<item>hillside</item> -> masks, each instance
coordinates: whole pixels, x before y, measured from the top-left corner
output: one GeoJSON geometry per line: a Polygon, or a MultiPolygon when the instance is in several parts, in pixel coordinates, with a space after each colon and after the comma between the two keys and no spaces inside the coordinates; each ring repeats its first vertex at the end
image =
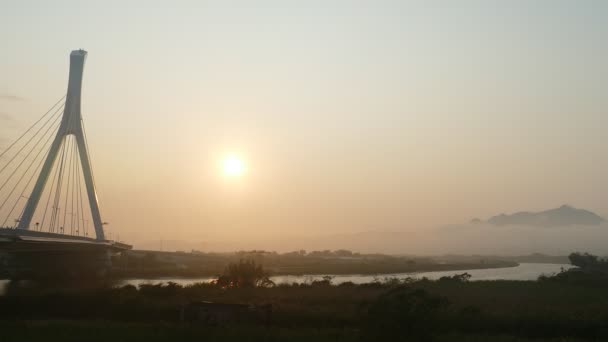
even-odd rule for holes
{"type": "Polygon", "coordinates": [[[524,211],[511,214],[502,214],[489,218],[486,223],[497,225],[525,225],[547,227],[567,226],[576,225],[599,225],[605,221],[602,217],[590,211],[582,209],[578,209],[568,205],[564,205],[558,208],[537,212],[528,212],[524,211]]]}

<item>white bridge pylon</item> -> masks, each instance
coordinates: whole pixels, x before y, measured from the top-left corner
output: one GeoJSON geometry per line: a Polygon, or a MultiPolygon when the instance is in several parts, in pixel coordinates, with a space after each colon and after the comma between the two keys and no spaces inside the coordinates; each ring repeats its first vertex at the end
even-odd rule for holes
{"type": "Polygon", "coordinates": [[[64,110],[61,122],[36,182],[28,199],[22,215],[16,229],[30,229],[31,223],[50,175],[59,153],[61,147],[70,135],[74,136],[80,160],[95,232],[97,240],[105,240],[103,225],[100,214],[96,191],[92,173],[90,160],[84,133],[81,112],[81,96],[83,73],[87,52],[83,50],[73,50],[70,55],[70,66],[68,88],[64,110]]]}

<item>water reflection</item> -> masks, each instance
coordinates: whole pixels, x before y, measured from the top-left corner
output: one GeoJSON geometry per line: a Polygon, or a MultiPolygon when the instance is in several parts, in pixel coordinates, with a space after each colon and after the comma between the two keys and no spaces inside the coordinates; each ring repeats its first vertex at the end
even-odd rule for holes
{"type": "MultiPolygon", "coordinates": [[[[535,280],[542,275],[551,275],[574,267],[567,264],[551,264],[523,263],[516,267],[487,269],[410,273],[404,273],[373,275],[333,275],[332,283],[337,284],[351,282],[356,284],[367,283],[386,278],[405,278],[409,277],[420,278],[424,277],[434,280],[444,276],[450,276],[466,272],[472,275],[471,281],[490,280],[515,280],[526,281],[535,280]]],[[[58,290],[76,290],[100,288],[112,286],[151,284],[174,282],[184,286],[196,283],[207,283],[217,278],[214,277],[203,277],[199,278],[166,278],[144,279],[133,279],[110,281],[86,281],[82,279],[67,281],[21,281],[0,280],[0,295],[13,294],[22,294],[31,291],[39,292],[58,290]]],[[[282,275],[270,277],[276,284],[289,283],[309,283],[316,280],[321,280],[325,275],[304,275],[300,276],[290,275],[282,275]]]]}
{"type": "MultiPolygon", "coordinates": [[[[348,282],[352,282],[356,284],[367,283],[386,278],[405,278],[409,277],[420,278],[425,277],[429,279],[435,280],[445,276],[450,276],[466,272],[472,275],[471,281],[490,280],[515,280],[526,281],[535,280],[542,275],[550,275],[558,273],[562,270],[566,270],[573,267],[567,264],[551,264],[523,263],[518,266],[505,268],[483,269],[410,273],[383,274],[379,275],[334,275],[332,279],[332,283],[337,284],[348,282]]],[[[140,284],[152,284],[165,283],[170,281],[184,286],[196,283],[209,282],[215,279],[215,277],[203,277],[199,278],[167,278],[145,279],[130,279],[120,281],[120,285],[125,285],[129,284],[137,286],[140,284]]],[[[320,274],[316,275],[304,275],[300,276],[290,275],[271,276],[271,280],[277,284],[286,283],[309,283],[316,280],[321,280],[325,275],[320,274]]]]}

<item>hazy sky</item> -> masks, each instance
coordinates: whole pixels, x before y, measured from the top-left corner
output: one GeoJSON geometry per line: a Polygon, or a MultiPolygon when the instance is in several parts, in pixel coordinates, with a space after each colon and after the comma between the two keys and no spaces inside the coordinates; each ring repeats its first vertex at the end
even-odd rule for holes
{"type": "Polygon", "coordinates": [[[89,51],[84,80],[83,108],[103,218],[111,223],[109,229],[123,240],[138,243],[159,238],[198,241],[209,239],[245,239],[253,235],[283,237],[382,230],[386,231],[415,230],[513,211],[545,209],[567,203],[608,215],[608,142],[608,1],[328,1],[0,1],[0,145],[14,139],[66,92],[69,52],[80,47],[89,51]],[[230,180],[221,173],[219,163],[228,152],[240,155],[248,165],[246,176],[230,180]]]}

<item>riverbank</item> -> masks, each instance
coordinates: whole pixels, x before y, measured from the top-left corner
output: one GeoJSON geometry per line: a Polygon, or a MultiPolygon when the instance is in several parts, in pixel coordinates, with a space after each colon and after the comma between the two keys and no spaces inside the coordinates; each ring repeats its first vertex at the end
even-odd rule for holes
{"type": "MultiPolygon", "coordinates": [[[[471,264],[467,263],[457,264],[431,264],[415,266],[403,265],[349,265],[329,267],[321,265],[315,267],[282,269],[280,268],[270,269],[269,272],[272,276],[292,276],[301,277],[323,275],[334,275],[338,276],[357,275],[377,276],[382,277],[387,275],[402,274],[415,274],[431,272],[461,271],[487,269],[510,268],[519,266],[519,263],[512,261],[506,261],[502,262],[498,262],[479,264],[471,264]]],[[[200,272],[190,270],[178,269],[142,270],[132,270],[126,271],[118,269],[114,269],[111,273],[111,278],[116,280],[125,279],[153,279],[164,278],[199,279],[203,277],[210,278],[215,278],[220,273],[200,272]]]]}
{"type": "Polygon", "coordinates": [[[330,281],[320,281],[299,285],[283,285],[267,288],[223,288],[210,284],[195,284],[183,287],[176,284],[131,286],[111,289],[72,291],[63,290],[39,292],[31,288],[17,289],[0,299],[0,325],[5,341],[64,340],[139,340],[154,341],[173,340],[194,341],[206,336],[215,341],[341,341],[384,340],[407,336],[408,340],[447,341],[528,341],[575,341],[608,339],[608,298],[605,294],[605,284],[546,279],[539,281],[468,281],[466,277],[445,277],[438,280],[393,280],[363,284],[344,283],[337,286],[330,281]],[[228,321],[219,326],[211,326],[198,321],[185,324],[180,321],[180,310],[185,304],[202,300],[220,303],[272,304],[272,320],[262,325],[256,322],[242,323],[228,321]]]}
{"type": "Polygon", "coordinates": [[[343,250],[337,251],[324,251],[280,253],[263,251],[256,251],[225,253],[131,251],[113,259],[111,274],[114,279],[175,277],[180,278],[195,278],[216,276],[224,271],[226,266],[239,260],[253,260],[271,274],[275,276],[288,275],[314,275],[318,274],[347,275],[357,274],[362,275],[374,275],[442,271],[449,271],[511,267],[519,265],[517,261],[496,258],[478,257],[469,257],[465,259],[456,259],[452,260],[448,258],[438,259],[428,257],[400,256],[394,256],[378,254],[361,254],[343,250]]]}
{"type": "MultiPolygon", "coordinates": [[[[499,280],[534,281],[543,276],[551,276],[574,267],[568,264],[523,263],[515,267],[484,269],[473,269],[429,272],[405,273],[363,275],[359,274],[349,275],[322,274],[302,275],[279,275],[271,276],[269,279],[278,285],[285,284],[303,284],[326,279],[329,276],[334,284],[338,285],[344,283],[362,284],[383,281],[386,279],[408,279],[406,278],[437,280],[443,277],[451,277],[457,274],[467,273],[471,275],[470,281],[499,280]]],[[[118,285],[131,285],[138,286],[142,284],[158,284],[172,282],[183,286],[187,286],[199,283],[208,283],[218,278],[216,277],[182,278],[170,277],[163,277],[161,278],[140,278],[122,279],[117,282],[118,285]]]]}

